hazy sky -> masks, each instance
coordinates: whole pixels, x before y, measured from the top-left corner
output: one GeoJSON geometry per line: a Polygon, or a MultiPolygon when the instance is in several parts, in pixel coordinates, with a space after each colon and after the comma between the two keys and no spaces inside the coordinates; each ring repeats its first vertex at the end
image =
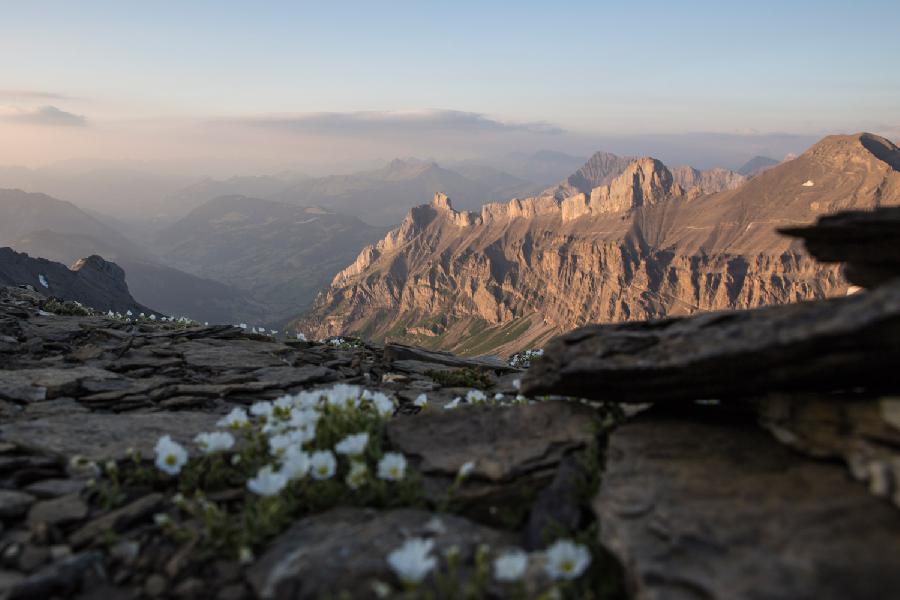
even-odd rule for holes
{"type": "Polygon", "coordinates": [[[870,1],[758,2],[396,2],[58,1],[0,1],[0,163],[34,165],[70,158],[117,158],[221,163],[248,170],[277,165],[349,161],[408,154],[445,158],[544,148],[584,154],[604,143],[609,151],[632,152],[628,144],[649,146],[642,153],[658,153],[665,143],[690,150],[697,143],[712,160],[718,147],[755,151],[783,152],[825,133],[869,130],[900,138],[900,12],[896,0],[870,1]]]}

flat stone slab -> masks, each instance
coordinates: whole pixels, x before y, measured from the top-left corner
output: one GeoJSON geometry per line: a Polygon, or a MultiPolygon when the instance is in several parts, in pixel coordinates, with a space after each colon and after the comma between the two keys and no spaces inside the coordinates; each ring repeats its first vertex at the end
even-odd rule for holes
{"type": "Polygon", "coordinates": [[[522,388],[528,394],[560,394],[618,402],[666,402],[749,397],[780,391],[826,391],[857,388],[863,385],[873,389],[899,389],[900,377],[895,366],[900,363],[900,281],[848,297],[738,311],[722,311],[657,321],[587,326],[551,340],[542,356],[523,377],[522,388]]]}
{"type": "Polygon", "coordinates": [[[622,562],[634,599],[728,599],[741,598],[842,600],[896,597],[900,584],[900,511],[867,493],[865,487],[851,480],[841,465],[804,458],[783,446],[759,428],[721,420],[675,419],[646,413],[611,433],[603,481],[593,505],[601,527],[600,541],[622,562]]]}
{"type": "Polygon", "coordinates": [[[476,464],[470,476],[497,482],[510,480],[533,471],[556,465],[566,453],[585,446],[593,437],[592,423],[596,413],[588,407],[574,402],[544,402],[510,407],[461,407],[450,410],[435,408],[417,415],[394,419],[387,426],[388,437],[396,450],[419,460],[418,468],[424,473],[455,476],[461,466],[471,460],[476,464]]]}
{"type": "Polygon", "coordinates": [[[73,395],[110,385],[123,384],[127,386],[128,382],[116,374],[105,370],[89,367],[76,367],[72,368],[50,368],[24,369],[11,371],[5,370],[0,371],[0,398],[24,403],[73,395]]]}
{"type": "Polygon", "coordinates": [[[103,413],[76,413],[0,425],[0,440],[40,452],[67,458],[77,455],[96,461],[125,458],[127,449],[132,448],[141,452],[145,458],[152,457],[154,447],[159,437],[167,434],[193,451],[192,439],[198,432],[211,430],[221,415],[206,413],[182,411],[176,412],[107,414],[103,413]]]}

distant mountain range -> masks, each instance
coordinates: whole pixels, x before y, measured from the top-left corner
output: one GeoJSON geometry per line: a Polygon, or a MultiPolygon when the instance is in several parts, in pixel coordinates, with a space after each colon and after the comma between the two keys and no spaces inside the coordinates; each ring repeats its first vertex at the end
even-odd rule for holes
{"type": "Polygon", "coordinates": [[[771,167],[778,165],[780,161],[764,156],[756,156],[748,161],[737,170],[738,173],[746,177],[751,177],[771,167]]]}
{"type": "Polygon", "coordinates": [[[192,274],[224,283],[232,288],[241,290],[267,309],[266,322],[278,322],[294,316],[310,305],[317,293],[328,284],[335,274],[352,261],[362,248],[380,238],[388,229],[369,225],[355,217],[338,214],[325,210],[242,196],[224,196],[210,200],[158,234],[154,247],[165,263],[192,274]]]}
{"type": "Polygon", "coordinates": [[[0,190],[0,246],[8,246],[31,255],[69,264],[88,256],[99,255],[124,269],[129,289],[137,301],[164,313],[214,322],[231,322],[236,319],[263,319],[266,315],[266,307],[255,302],[242,291],[217,281],[192,275],[168,266],[159,258],[109,226],[71,204],[42,194],[24,192],[20,190],[0,190]]]}
{"type": "Polygon", "coordinates": [[[775,233],[777,227],[812,222],[817,216],[839,210],[900,204],[900,150],[889,141],[871,134],[826,137],[800,156],[762,171],[765,161],[756,160],[746,175],[725,171],[697,172],[681,168],[674,172],[657,160],[598,154],[565,181],[532,198],[486,205],[478,212],[456,212],[445,194],[436,194],[432,203],[411,209],[401,225],[375,244],[365,248],[317,299],[312,310],[293,325],[310,335],[353,334],[377,340],[399,340],[468,354],[503,353],[540,345],[551,336],[586,323],[655,318],[723,308],[742,308],[843,294],[848,287],[836,267],[817,264],[794,242],[775,233]]]}

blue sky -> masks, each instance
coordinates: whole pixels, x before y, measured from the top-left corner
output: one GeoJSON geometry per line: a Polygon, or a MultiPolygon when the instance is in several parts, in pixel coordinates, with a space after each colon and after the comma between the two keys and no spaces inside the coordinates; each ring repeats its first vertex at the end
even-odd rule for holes
{"type": "MultiPolygon", "coordinates": [[[[565,132],[574,136],[672,135],[706,132],[736,135],[786,133],[813,136],[832,131],[874,130],[890,135],[900,131],[900,12],[895,1],[714,3],[710,2],[386,2],[48,2],[4,2],[0,33],[0,103],[18,127],[39,125],[49,105],[112,137],[111,129],[138,131],[140,122],[280,123],[314,113],[364,114],[338,119],[344,138],[354,122],[364,122],[370,132],[372,116],[388,111],[396,118],[414,114],[414,126],[435,127],[424,115],[469,114],[488,122],[522,127],[513,137],[533,126],[565,132]]],[[[322,138],[330,125],[319,120],[311,133],[306,121],[291,134],[322,138]]],[[[57,127],[75,124],[51,114],[57,127]]]]}

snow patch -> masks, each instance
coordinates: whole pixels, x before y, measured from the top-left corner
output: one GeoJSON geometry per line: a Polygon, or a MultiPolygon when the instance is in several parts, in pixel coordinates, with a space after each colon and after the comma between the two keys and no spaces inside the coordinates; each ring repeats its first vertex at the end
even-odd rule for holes
{"type": "Polygon", "coordinates": [[[801,185],[804,187],[812,187],[815,185],[813,181],[812,180],[808,180],[801,185]]]}
{"type": "Polygon", "coordinates": [[[43,274],[38,274],[38,279],[41,285],[45,288],[49,288],[49,286],[48,282],[46,278],[43,274]]]}

